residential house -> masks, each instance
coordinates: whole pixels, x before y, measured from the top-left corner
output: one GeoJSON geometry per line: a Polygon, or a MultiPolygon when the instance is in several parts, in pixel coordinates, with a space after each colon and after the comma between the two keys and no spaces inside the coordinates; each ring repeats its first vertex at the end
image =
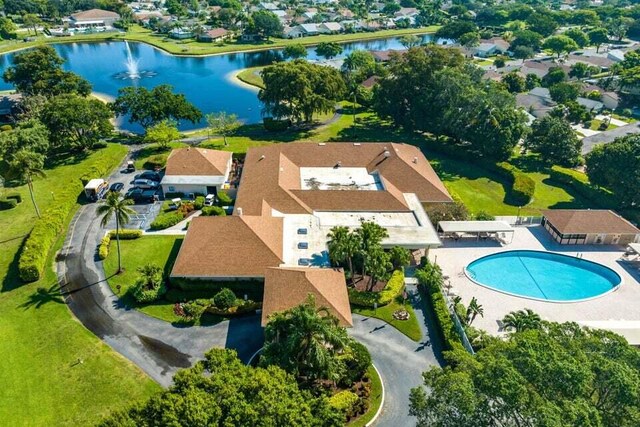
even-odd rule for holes
{"type": "Polygon", "coordinates": [[[161,183],[164,193],[205,194],[215,194],[228,182],[232,167],[232,156],[230,152],[207,149],[187,147],[173,150],[167,160],[165,173],[161,183]]]}
{"type": "MultiPolygon", "coordinates": [[[[584,106],[588,111],[599,112],[604,108],[604,104],[602,102],[582,97],[578,97],[576,100],[578,104],[584,106]]],[[[533,89],[527,94],[546,100],[545,101],[550,105],[556,106],[551,97],[549,89],[541,87],[537,87],[533,89]]]]}
{"type": "Polygon", "coordinates": [[[586,137],[582,139],[582,155],[588,154],[597,144],[606,144],[612,142],[617,138],[640,133],[640,121],[623,126],[608,130],[586,137]]]}
{"type": "Polygon", "coordinates": [[[194,37],[192,31],[182,27],[178,27],[171,29],[169,32],[169,37],[175,39],[186,39],[194,37]]]}
{"type": "Polygon", "coordinates": [[[607,58],[614,62],[622,62],[624,59],[626,52],[623,51],[618,49],[613,49],[615,50],[610,50],[607,54],[607,58]]]}
{"type": "Polygon", "coordinates": [[[76,28],[109,28],[113,27],[113,24],[120,19],[120,15],[115,12],[99,9],[90,9],[90,10],[78,12],[70,15],[69,20],[70,26],[76,28]]]}
{"type": "Polygon", "coordinates": [[[510,45],[507,41],[499,37],[495,37],[493,38],[484,40],[480,40],[480,42],[478,46],[471,48],[474,56],[482,57],[485,58],[490,56],[506,54],[508,52],[510,45]]]}
{"type": "Polygon", "coordinates": [[[220,42],[225,40],[230,37],[231,33],[227,30],[223,28],[215,28],[207,31],[203,34],[198,37],[198,40],[202,42],[220,42]]]}
{"type": "Polygon", "coordinates": [[[322,34],[333,34],[337,33],[342,32],[343,29],[340,23],[334,22],[324,22],[326,23],[322,23],[317,26],[318,32],[322,34]]]}
{"type": "Polygon", "coordinates": [[[371,51],[370,52],[376,62],[388,62],[394,54],[395,55],[404,55],[406,52],[406,50],[383,50],[381,51],[375,50],[371,51]]]}
{"type": "Polygon", "coordinates": [[[284,34],[285,38],[296,38],[308,36],[312,36],[320,34],[319,27],[318,29],[318,24],[311,23],[309,24],[302,24],[292,27],[285,29],[284,34]]]}
{"type": "Polygon", "coordinates": [[[521,73],[525,75],[530,74],[534,74],[540,78],[544,77],[548,72],[550,68],[555,67],[561,67],[567,75],[570,71],[570,67],[566,65],[562,64],[558,64],[551,60],[527,60],[521,65],[520,69],[521,73]]]}

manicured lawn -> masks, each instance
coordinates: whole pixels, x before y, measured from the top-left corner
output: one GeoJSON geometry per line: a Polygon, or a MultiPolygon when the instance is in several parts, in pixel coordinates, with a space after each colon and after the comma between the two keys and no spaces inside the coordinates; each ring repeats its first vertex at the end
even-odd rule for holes
{"type": "Polygon", "coordinates": [[[197,42],[193,40],[174,40],[165,35],[154,34],[152,31],[134,24],[126,33],[113,32],[82,35],[59,38],[46,38],[40,34],[33,42],[25,42],[17,40],[9,40],[0,42],[0,53],[34,46],[47,43],[70,43],[86,41],[101,41],[126,40],[144,42],[176,55],[203,55],[218,54],[239,51],[251,51],[281,48],[291,44],[315,45],[321,42],[345,42],[385,38],[410,34],[424,34],[436,32],[438,26],[419,28],[388,30],[366,33],[324,35],[293,39],[272,39],[268,41],[253,43],[248,43],[237,41],[222,44],[197,42]]]}
{"type": "Polygon", "coordinates": [[[259,88],[264,88],[264,84],[262,79],[259,73],[265,67],[254,67],[245,69],[238,73],[236,77],[243,82],[259,88]]]}
{"type": "Polygon", "coordinates": [[[395,301],[376,310],[369,308],[365,308],[352,306],[352,312],[365,316],[377,318],[383,320],[388,323],[413,340],[417,342],[422,338],[422,334],[420,326],[413,309],[408,301],[403,307],[401,296],[395,301]],[[410,315],[409,321],[395,320],[392,316],[395,311],[400,309],[404,309],[408,311],[410,315]]]}
{"type": "MultiPolygon", "coordinates": [[[[58,288],[55,271],[49,269],[39,282],[23,285],[17,277],[17,254],[24,238],[33,226],[35,215],[25,187],[18,187],[24,200],[16,209],[0,212],[0,276],[2,280],[0,296],[0,387],[2,394],[0,401],[0,418],[10,425],[93,425],[111,411],[126,407],[135,401],[145,399],[159,390],[159,386],[131,363],[112,350],[74,319],[65,304],[58,288]]],[[[44,210],[56,202],[55,197],[86,173],[99,165],[111,169],[120,164],[127,150],[122,145],[112,145],[77,162],[68,161],[47,170],[47,178],[38,180],[34,184],[39,205],[44,210]]],[[[62,248],[63,235],[46,264],[53,266],[55,250],[62,248]]]]}
{"type": "MultiPolygon", "coordinates": [[[[590,128],[592,130],[599,131],[600,129],[600,125],[602,124],[602,120],[597,119],[592,119],[590,128]]],[[[606,130],[610,130],[619,127],[613,124],[609,124],[606,130]]]]}
{"type": "MultiPolygon", "coordinates": [[[[173,313],[173,303],[163,299],[151,304],[138,304],[128,292],[134,284],[138,274],[137,269],[147,264],[155,264],[164,268],[166,276],[170,272],[183,240],[183,236],[162,235],[149,235],[133,240],[121,240],[121,247],[124,272],[116,276],[117,266],[117,253],[115,239],[111,242],[109,255],[104,261],[104,268],[111,288],[121,299],[126,306],[135,308],[146,314],[168,322],[183,323],[183,319],[173,313]]],[[[201,319],[193,324],[201,325],[218,323],[223,318],[205,313],[201,319]]],[[[182,292],[188,299],[205,298],[210,298],[214,295],[206,292],[182,292]]]]}
{"type": "Polygon", "coordinates": [[[372,420],[382,403],[383,392],[382,381],[376,370],[371,365],[367,371],[371,380],[371,385],[370,406],[368,411],[360,417],[347,425],[350,427],[363,427],[372,420]]]}

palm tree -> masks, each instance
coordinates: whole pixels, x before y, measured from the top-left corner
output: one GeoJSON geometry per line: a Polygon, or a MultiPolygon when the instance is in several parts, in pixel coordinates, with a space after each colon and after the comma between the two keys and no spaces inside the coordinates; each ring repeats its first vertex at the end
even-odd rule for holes
{"type": "Polygon", "coordinates": [[[347,262],[350,274],[354,274],[353,265],[353,258],[358,252],[360,247],[360,243],[357,235],[351,232],[348,227],[340,226],[336,226],[331,229],[327,236],[330,239],[328,243],[329,257],[334,264],[339,264],[345,262],[347,262]]]}
{"type": "Polygon", "coordinates": [[[273,364],[277,365],[298,378],[306,381],[329,380],[335,381],[340,376],[338,355],[348,346],[349,338],[344,327],[339,326],[339,320],[324,307],[316,308],[314,295],[309,295],[305,303],[283,312],[279,312],[271,316],[265,330],[265,346],[261,362],[265,366],[273,364]]]}
{"type": "Polygon", "coordinates": [[[19,150],[13,157],[13,158],[9,164],[9,171],[10,175],[22,181],[26,181],[30,194],[31,199],[38,217],[39,219],[41,216],[38,206],[36,202],[33,187],[33,177],[45,177],[46,175],[43,170],[45,158],[42,154],[26,150],[19,150]]]}
{"type": "Polygon", "coordinates": [[[475,319],[477,315],[483,316],[484,311],[482,305],[480,305],[475,297],[472,298],[467,308],[466,315],[466,321],[467,325],[471,325],[475,319]]]}
{"type": "Polygon", "coordinates": [[[514,330],[514,332],[520,332],[535,329],[539,329],[541,325],[541,319],[539,315],[532,310],[527,308],[527,309],[511,312],[502,319],[503,327],[506,330],[514,330]]]}
{"type": "Polygon", "coordinates": [[[135,214],[135,211],[128,206],[133,202],[129,200],[121,198],[120,194],[116,192],[109,192],[104,202],[98,206],[97,211],[98,216],[102,215],[101,226],[105,227],[114,216],[116,220],[116,239],[117,243],[118,265],[117,275],[122,272],[121,262],[120,241],[119,234],[120,226],[126,224],[130,221],[130,215],[135,214]]]}

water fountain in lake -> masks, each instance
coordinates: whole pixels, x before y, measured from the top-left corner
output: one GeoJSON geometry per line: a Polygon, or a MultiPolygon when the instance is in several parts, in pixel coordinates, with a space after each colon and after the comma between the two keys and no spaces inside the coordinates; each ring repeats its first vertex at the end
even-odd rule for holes
{"type": "Polygon", "coordinates": [[[125,64],[127,71],[119,73],[114,76],[116,79],[123,80],[129,79],[134,80],[140,79],[144,77],[151,77],[156,75],[157,73],[150,71],[140,71],[139,66],[139,60],[134,58],[128,41],[125,41],[126,51],[126,60],[125,64]]]}

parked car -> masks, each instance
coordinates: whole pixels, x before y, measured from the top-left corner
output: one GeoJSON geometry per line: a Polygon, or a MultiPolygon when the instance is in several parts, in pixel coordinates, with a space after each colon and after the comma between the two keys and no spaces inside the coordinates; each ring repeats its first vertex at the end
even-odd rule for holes
{"type": "Polygon", "coordinates": [[[147,179],[135,179],[133,182],[133,186],[142,189],[155,189],[159,186],[158,182],[147,179]]]}
{"type": "Polygon", "coordinates": [[[160,174],[156,172],[152,171],[146,171],[142,173],[135,176],[136,181],[137,180],[150,180],[156,182],[160,182],[161,180],[160,174]]]}
{"type": "Polygon", "coordinates": [[[124,184],[119,182],[115,182],[117,183],[114,183],[110,186],[109,191],[114,192],[119,192],[124,188],[124,184]]]}
{"type": "Polygon", "coordinates": [[[157,199],[157,194],[156,190],[150,189],[144,190],[139,188],[135,188],[128,191],[125,196],[125,199],[130,199],[137,203],[154,203],[157,199]]]}

